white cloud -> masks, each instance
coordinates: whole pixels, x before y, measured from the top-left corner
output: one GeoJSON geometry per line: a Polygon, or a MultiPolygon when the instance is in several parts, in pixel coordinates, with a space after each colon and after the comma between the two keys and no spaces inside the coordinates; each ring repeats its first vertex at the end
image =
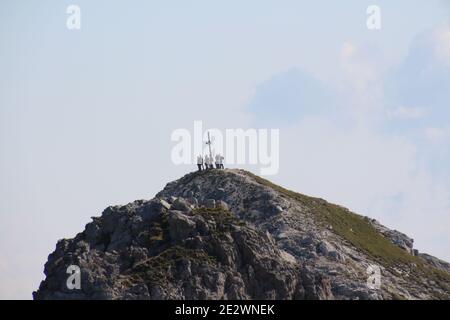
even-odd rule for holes
{"type": "Polygon", "coordinates": [[[432,142],[437,143],[441,142],[448,141],[450,140],[450,126],[448,127],[441,128],[437,127],[429,127],[425,129],[425,135],[428,140],[432,142]]]}
{"type": "Polygon", "coordinates": [[[381,82],[382,69],[379,62],[367,48],[362,49],[352,42],[345,42],[340,49],[340,76],[338,86],[341,93],[348,98],[348,102],[355,112],[357,116],[363,116],[368,112],[379,110],[380,106],[380,100],[382,96],[382,80],[381,82]]]}
{"type": "Polygon", "coordinates": [[[415,107],[407,107],[401,106],[389,111],[388,109],[387,114],[389,118],[406,119],[418,119],[424,116],[424,112],[425,113],[423,108],[415,107]]]}
{"type": "Polygon", "coordinates": [[[341,52],[342,57],[346,59],[350,59],[351,58],[356,54],[357,50],[356,46],[352,43],[351,42],[347,42],[342,45],[341,52]]]}
{"type": "Polygon", "coordinates": [[[442,25],[434,30],[432,35],[432,39],[434,42],[434,49],[436,57],[441,63],[450,68],[450,26],[446,25],[442,25]]]}

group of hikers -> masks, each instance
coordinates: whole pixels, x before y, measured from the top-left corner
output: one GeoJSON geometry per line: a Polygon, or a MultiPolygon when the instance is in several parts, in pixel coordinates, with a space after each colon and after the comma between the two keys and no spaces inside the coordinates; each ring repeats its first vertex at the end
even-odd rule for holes
{"type": "MultiPolygon", "coordinates": [[[[198,171],[200,171],[214,168],[214,159],[211,155],[207,155],[206,154],[204,158],[202,157],[204,156],[200,155],[197,157],[197,161],[198,171]]],[[[215,165],[216,169],[224,169],[224,158],[222,155],[218,154],[215,157],[215,165]]]]}

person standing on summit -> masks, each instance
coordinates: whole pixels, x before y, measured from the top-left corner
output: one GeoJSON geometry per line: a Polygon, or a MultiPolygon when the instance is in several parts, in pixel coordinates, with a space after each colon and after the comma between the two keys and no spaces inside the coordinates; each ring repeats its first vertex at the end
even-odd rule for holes
{"type": "Polygon", "coordinates": [[[208,163],[209,169],[213,169],[214,167],[214,160],[212,156],[208,156],[208,163]]]}
{"type": "Polygon", "coordinates": [[[202,155],[198,155],[197,160],[198,171],[202,171],[203,167],[203,159],[202,155]]]}
{"type": "Polygon", "coordinates": [[[219,154],[220,158],[219,159],[219,167],[220,169],[224,169],[224,158],[223,156],[219,154]]]}
{"type": "Polygon", "coordinates": [[[210,163],[209,156],[207,155],[205,155],[205,160],[204,158],[205,166],[205,170],[209,169],[210,167],[210,163]]]}
{"type": "Polygon", "coordinates": [[[220,169],[221,168],[220,165],[221,155],[219,154],[218,153],[215,157],[215,163],[216,169],[220,169]]]}

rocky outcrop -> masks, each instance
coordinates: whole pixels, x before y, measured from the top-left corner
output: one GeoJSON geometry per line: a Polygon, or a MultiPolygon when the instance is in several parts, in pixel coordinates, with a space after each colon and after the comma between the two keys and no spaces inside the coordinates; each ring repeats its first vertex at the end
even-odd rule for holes
{"type": "Polygon", "coordinates": [[[406,235],[396,230],[392,230],[380,224],[377,220],[373,219],[372,218],[371,223],[375,229],[382,234],[394,244],[399,247],[411,254],[413,254],[413,244],[414,240],[406,235]]]}
{"type": "Polygon", "coordinates": [[[430,255],[422,253],[418,254],[420,258],[424,259],[428,263],[438,269],[442,271],[450,274],[450,264],[444,261],[430,255]]]}
{"type": "Polygon", "coordinates": [[[109,207],[74,238],[60,240],[45,265],[44,271],[46,278],[33,295],[35,299],[443,299],[450,299],[448,284],[450,277],[448,264],[426,254],[413,255],[412,239],[397,231],[388,229],[374,220],[354,214],[344,208],[287,190],[242,170],[212,170],[206,172],[192,173],[170,183],[150,201],[140,200],[124,206],[109,207]],[[67,285],[67,269],[71,264],[80,267],[80,289],[69,289],[67,285]],[[380,286],[368,286],[369,271],[375,267],[380,269],[380,286]]]}

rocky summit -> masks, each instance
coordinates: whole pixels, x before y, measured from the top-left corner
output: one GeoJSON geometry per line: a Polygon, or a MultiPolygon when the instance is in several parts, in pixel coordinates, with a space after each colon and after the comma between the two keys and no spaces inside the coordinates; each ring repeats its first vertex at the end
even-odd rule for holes
{"type": "Polygon", "coordinates": [[[123,206],[107,207],[100,217],[95,217],[75,238],[58,240],[55,251],[49,255],[44,271],[46,278],[33,295],[34,299],[450,299],[450,264],[414,249],[412,239],[397,231],[389,229],[372,219],[351,212],[347,209],[318,198],[309,197],[283,188],[244,170],[226,169],[190,173],[178,180],[170,183],[151,200],[139,200],[123,206]],[[68,268],[71,264],[79,267],[80,284],[79,289],[68,286],[68,268]]]}

